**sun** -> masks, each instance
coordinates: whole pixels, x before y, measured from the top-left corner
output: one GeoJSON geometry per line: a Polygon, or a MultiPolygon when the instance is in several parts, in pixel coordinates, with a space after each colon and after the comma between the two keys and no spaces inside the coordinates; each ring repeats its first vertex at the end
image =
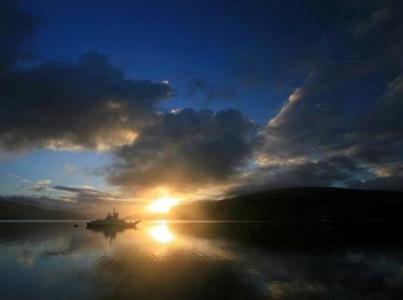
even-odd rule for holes
{"type": "Polygon", "coordinates": [[[148,206],[148,210],[154,213],[165,213],[169,212],[172,207],[178,204],[178,200],[175,198],[168,196],[164,196],[156,200],[149,205],[148,206]]]}

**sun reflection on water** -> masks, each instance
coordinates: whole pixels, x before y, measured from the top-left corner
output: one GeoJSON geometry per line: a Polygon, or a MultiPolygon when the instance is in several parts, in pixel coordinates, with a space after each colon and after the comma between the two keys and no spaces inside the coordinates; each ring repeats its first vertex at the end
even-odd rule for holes
{"type": "Polygon", "coordinates": [[[174,236],[168,227],[166,222],[161,222],[150,227],[148,231],[151,237],[156,241],[160,243],[167,244],[173,241],[174,240],[174,236]]]}

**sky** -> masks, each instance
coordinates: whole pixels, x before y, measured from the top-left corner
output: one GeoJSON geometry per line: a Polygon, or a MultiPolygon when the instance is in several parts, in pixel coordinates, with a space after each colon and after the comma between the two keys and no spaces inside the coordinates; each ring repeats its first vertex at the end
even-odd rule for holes
{"type": "Polygon", "coordinates": [[[49,204],[95,203],[114,200],[146,201],[161,194],[172,194],[187,200],[220,198],[267,189],[309,186],[328,186],[367,189],[403,190],[403,39],[402,2],[395,0],[320,1],[316,0],[182,1],[149,1],[5,0],[0,3],[0,193],[4,199],[17,196],[49,204]]]}

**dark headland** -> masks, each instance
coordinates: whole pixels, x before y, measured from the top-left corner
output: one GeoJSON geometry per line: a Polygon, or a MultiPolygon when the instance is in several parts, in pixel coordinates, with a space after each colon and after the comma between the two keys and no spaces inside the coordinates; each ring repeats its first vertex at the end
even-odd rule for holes
{"type": "Polygon", "coordinates": [[[238,220],[298,221],[379,221],[383,220],[392,221],[398,221],[403,220],[403,192],[347,189],[335,188],[293,188],[289,189],[273,190],[239,196],[218,201],[200,201],[185,205],[179,206],[172,213],[173,217],[179,219],[238,220]]]}
{"type": "Polygon", "coordinates": [[[7,198],[0,198],[0,220],[37,220],[60,219],[81,219],[83,216],[77,213],[73,212],[69,210],[55,209],[48,209],[32,204],[19,203],[14,201],[6,200],[7,198]]]}
{"type": "Polygon", "coordinates": [[[212,226],[207,223],[200,223],[189,228],[186,223],[173,224],[176,230],[185,233],[216,238],[220,236],[267,248],[282,249],[307,249],[321,251],[325,249],[334,249],[353,247],[378,247],[379,245],[402,244],[401,233],[403,229],[403,192],[399,192],[329,188],[293,188],[287,189],[267,191],[244,195],[219,201],[201,201],[186,205],[179,206],[172,211],[171,217],[179,219],[236,220],[248,221],[246,223],[222,223],[212,226]]]}

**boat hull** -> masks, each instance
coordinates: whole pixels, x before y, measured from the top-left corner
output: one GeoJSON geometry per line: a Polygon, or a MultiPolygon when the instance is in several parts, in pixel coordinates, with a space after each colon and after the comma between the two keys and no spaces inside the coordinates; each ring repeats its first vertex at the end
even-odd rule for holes
{"type": "Polygon", "coordinates": [[[92,228],[109,229],[116,229],[135,228],[140,222],[139,220],[137,221],[125,223],[110,223],[95,221],[87,222],[87,228],[92,228]]]}

